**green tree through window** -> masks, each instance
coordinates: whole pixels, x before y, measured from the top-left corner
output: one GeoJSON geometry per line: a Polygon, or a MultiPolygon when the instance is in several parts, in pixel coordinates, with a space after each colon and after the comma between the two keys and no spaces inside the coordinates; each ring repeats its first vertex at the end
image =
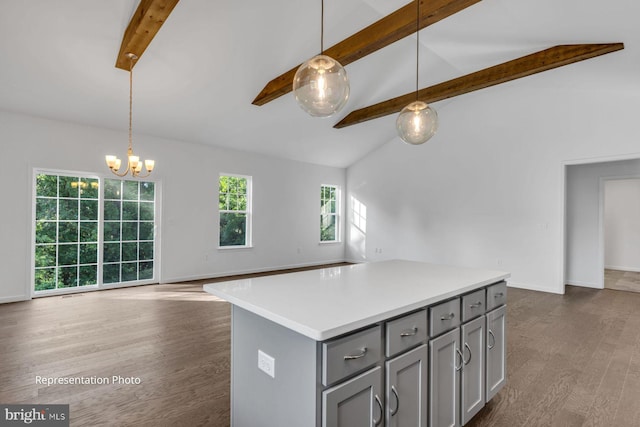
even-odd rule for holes
{"type": "Polygon", "coordinates": [[[35,175],[34,262],[34,288],[36,292],[147,280],[153,279],[154,272],[155,186],[154,182],[126,181],[111,179],[102,180],[92,176],[43,173],[35,175]],[[98,233],[102,222],[102,243],[98,233]],[[103,210],[100,216],[100,202],[103,198],[103,210]],[[99,276],[101,259],[102,263],[102,277],[99,276]]]}
{"type": "Polygon", "coordinates": [[[320,238],[321,242],[333,242],[338,241],[338,187],[335,186],[321,185],[320,202],[320,238]]]}
{"type": "Polygon", "coordinates": [[[96,177],[37,174],[35,182],[35,208],[34,287],[35,291],[41,291],[97,285],[98,281],[98,215],[99,181],[96,177]]]}
{"type": "Polygon", "coordinates": [[[250,191],[251,177],[229,175],[221,175],[219,179],[219,247],[242,246],[249,246],[250,216],[250,191]]]}

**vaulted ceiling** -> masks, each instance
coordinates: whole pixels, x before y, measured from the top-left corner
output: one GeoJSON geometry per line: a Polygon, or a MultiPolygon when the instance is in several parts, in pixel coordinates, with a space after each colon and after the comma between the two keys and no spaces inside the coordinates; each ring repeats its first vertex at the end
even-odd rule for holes
{"type": "MultiPolygon", "coordinates": [[[[332,127],[350,112],[412,91],[415,83],[415,38],[411,35],[345,67],[351,80],[351,97],[344,110],[329,119],[314,119],[303,113],[290,93],[260,107],[251,103],[267,82],[319,52],[320,0],[275,0],[271,1],[187,0],[179,2],[134,69],[134,134],[143,133],[176,140],[231,148],[273,156],[341,167],[346,167],[387,142],[397,141],[393,115],[339,130],[332,127]]],[[[0,109],[54,119],[126,131],[128,110],[128,74],[114,66],[125,28],[138,4],[138,0],[66,0],[62,1],[38,0],[20,1],[0,0],[0,109]]],[[[629,0],[484,0],[421,31],[420,87],[426,87],[561,44],[625,42],[625,50],[568,66],[576,74],[575,90],[605,90],[623,94],[640,91],[640,28],[635,21],[640,14],[640,2],[629,0]]],[[[407,4],[408,0],[325,0],[325,47],[334,44],[407,4]]],[[[511,84],[553,86],[554,70],[534,79],[523,78],[511,84]]],[[[454,99],[434,103],[442,117],[460,101],[454,99]]],[[[480,91],[487,103],[491,103],[491,88],[480,91]]],[[[446,138],[446,128],[441,128],[435,138],[446,138]]]]}

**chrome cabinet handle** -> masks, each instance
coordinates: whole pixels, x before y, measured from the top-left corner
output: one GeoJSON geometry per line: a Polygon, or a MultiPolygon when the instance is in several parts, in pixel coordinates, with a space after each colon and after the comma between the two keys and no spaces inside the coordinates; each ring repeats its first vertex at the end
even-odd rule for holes
{"type": "Polygon", "coordinates": [[[495,336],[491,330],[489,328],[488,333],[490,338],[492,338],[493,342],[493,344],[489,344],[488,347],[489,349],[493,349],[495,346],[495,336]]]}
{"type": "Polygon", "coordinates": [[[441,315],[441,320],[443,321],[447,320],[451,320],[455,317],[455,313],[449,313],[449,314],[442,316],[441,315]]]}
{"type": "Polygon", "coordinates": [[[455,370],[459,372],[462,368],[464,361],[464,357],[460,350],[456,348],[456,352],[460,359],[460,363],[459,366],[455,366],[455,370]]]}
{"type": "Polygon", "coordinates": [[[504,293],[502,292],[498,293],[497,292],[494,296],[494,298],[499,298],[504,296],[504,293]]]}
{"type": "Polygon", "coordinates": [[[399,409],[400,404],[399,399],[399,397],[396,389],[395,386],[392,386],[391,389],[392,392],[395,397],[396,401],[396,406],[395,410],[391,410],[390,414],[391,416],[395,416],[397,413],[399,409]]]}
{"type": "Polygon", "coordinates": [[[381,422],[383,418],[384,412],[382,403],[378,395],[376,393],[375,398],[375,399],[378,405],[380,412],[380,417],[377,421],[374,416],[373,420],[374,426],[378,426],[381,422]]]}
{"type": "Polygon", "coordinates": [[[348,355],[344,356],[344,360],[346,361],[350,360],[354,360],[362,358],[365,356],[368,350],[366,347],[363,347],[360,353],[355,355],[348,355]]]}
{"type": "Polygon", "coordinates": [[[466,349],[467,349],[469,353],[469,357],[468,360],[464,360],[464,357],[463,360],[464,365],[468,365],[472,358],[472,352],[468,344],[469,343],[465,343],[464,345],[466,349]]]}
{"type": "Polygon", "coordinates": [[[413,327],[411,330],[402,332],[400,335],[402,337],[416,336],[418,329],[417,327],[413,327]]]}
{"type": "Polygon", "coordinates": [[[477,308],[482,306],[482,302],[480,301],[477,302],[472,304],[470,304],[470,308],[477,308]]]}

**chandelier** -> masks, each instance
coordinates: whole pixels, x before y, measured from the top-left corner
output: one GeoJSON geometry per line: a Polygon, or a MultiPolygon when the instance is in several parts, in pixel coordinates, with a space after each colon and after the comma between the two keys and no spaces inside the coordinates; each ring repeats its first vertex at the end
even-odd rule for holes
{"type": "Polygon", "coordinates": [[[130,173],[134,177],[144,178],[149,176],[153,170],[155,165],[155,160],[147,160],[141,161],[139,157],[134,154],[132,146],[132,74],[133,64],[138,58],[134,53],[127,53],[127,57],[130,59],[129,80],[130,85],[129,98],[129,144],[127,154],[127,163],[126,168],[122,171],[120,171],[122,163],[121,159],[114,155],[106,155],[105,158],[107,164],[112,173],[118,176],[123,177],[130,173]],[[146,174],[141,174],[143,166],[143,163],[146,171],[146,174]]]}

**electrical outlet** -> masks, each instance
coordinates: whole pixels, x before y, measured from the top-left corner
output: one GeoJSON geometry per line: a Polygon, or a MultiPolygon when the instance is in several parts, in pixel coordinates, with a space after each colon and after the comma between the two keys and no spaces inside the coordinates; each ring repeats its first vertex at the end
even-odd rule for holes
{"type": "Polygon", "coordinates": [[[258,368],[273,378],[275,378],[275,359],[271,356],[265,353],[258,349],[258,368]]]}

